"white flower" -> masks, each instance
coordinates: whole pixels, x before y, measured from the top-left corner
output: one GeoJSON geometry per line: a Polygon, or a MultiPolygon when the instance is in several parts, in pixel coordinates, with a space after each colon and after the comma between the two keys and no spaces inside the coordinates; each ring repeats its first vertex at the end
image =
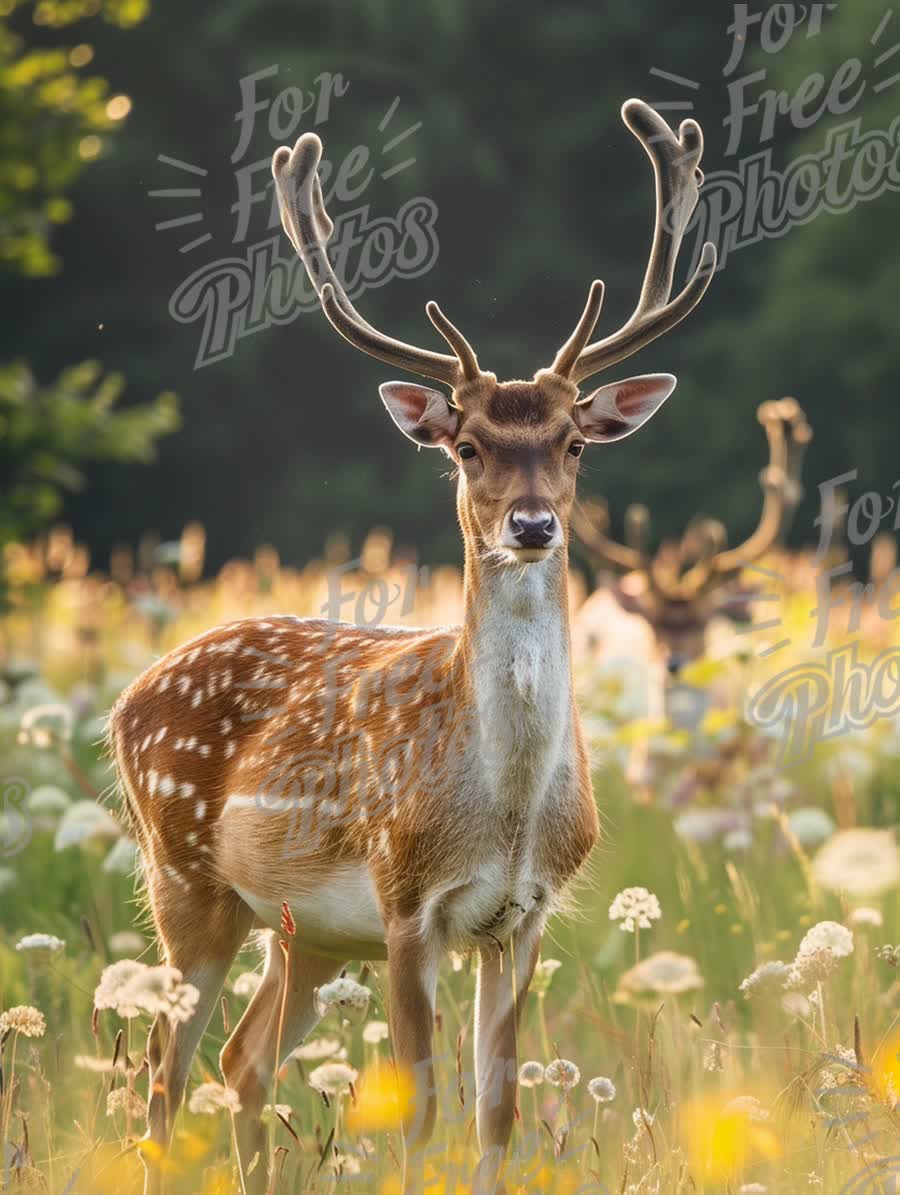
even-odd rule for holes
{"type": "Polygon", "coordinates": [[[547,991],[554,975],[562,966],[561,960],[553,959],[546,959],[540,961],[535,968],[531,985],[531,991],[540,996],[544,995],[547,991]]]}
{"type": "Polygon", "coordinates": [[[135,1091],[127,1087],[120,1087],[112,1091],[107,1095],[106,1110],[107,1117],[112,1117],[118,1112],[128,1115],[137,1120],[143,1120],[147,1113],[147,1106],[143,1098],[135,1091]]]}
{"type": "Polygon", "coordinates": [[[71,739],[74,720],[72,711],[69,706],[61,702],[50,702],[34,706],[21,717],[18,741],[24,744],[30,744],[39,748],[47,748],[52,744],[54,736],[63,741],[67,741],[71,739]]]}
{"type": "Polygon", "coordinates": [[[15,949],[19,952],[40,952],[52,954],[64,950],[66,942],[52,934],[34,933],[25,936],[17,943],[15,949]]]}
{"type": "Polygon", "coordinates": [[[292,1114],[292,1109],[290,1105],[282,1104],[266,1104],[263,1109],[260,1115],[260,1119],[263,1124],[277,1123],[279,1115],[288,1121],[292,1114]]]}
{"type": "Polygon", "coordinates": [[[609,909],[609,920],[620,921],[620,930],[633,934],[637,928],[646,929],[651,928],[652,921],[657,920],[662,916],[658,898],[644,887],[630,887],[618,893],[609,909]]]}
{"type": "Polygon", "coordinates": [[[652,954],[634,966],[620,978],[621,989],[636,993],[648,992],[678,994],[703,987],[705,982],[693,958],[667,950],[652,954]]]}
{"type": "Polygon", "coordinates": [[[555,1087],[560,1087],[565,1090],[569,1090],[577,1086],[581,1078],[580,1070],[575,1063],[564,1059],[555,1059],[545,1068],[544,1075],[545,1081],[555,1087]]]}
{"type": "Polygon", "coordinates": [[[822,847],[813,860],[812,869],[817,882],[824,888],[833,891],[844,891],[857,898],[870,898],[900,886],[900,852],[893,834],[889,831],[859,828],[838,832],[822,847]]]}
{"type": "Polygon", "coordinates": [[[240,998],[251,999],[259,989],[262,983],[262,975],[257,972],[244,972],[236,978],[232,986],[233,993],[240,998]]]}
{"type": "Polygon", "coordinates": [[[131,1019],[143,1013],[166,1015],[172,1023],[181,1023],[191,1018],[199,1000],[199,991],[194,985],[183,983],[181,971],[167,966],[151,967],[131,959],[124,959],[105,968],[95,992],[94,1003],[97,1009],[113,1009],[121,1017],[131,1019]]]}
{"type": "Polygon", "coordinates": [[[46,1031],[46,1023],[43,1014],[35,1006],[14,1006],[0,1014],[0,1038],[7,1032],[14,1032],[30,1038],[41,1037],[46,1031]]]}
{"type": "Polygon", "coordinates": [[[320,1015],[324,1015],[328,1010],[334,1007],[339,1007],[363,1012],[367,1009],[371,994],[370,990],[366,987],[349,978],[339,978],[318,988],[316,995],[316,1004],[320,1015]]]}
{"type": "Polygon", "coordinates": [[[819,922],[809,930],[802,940],[797,955],[806,955],[822,949],[829,950],[839,958],[846,957],[853,953],[854,947],[852,932],[844,926],[832,921],[819,922]]]}
{"type": "Polygon", "coordinates": [[[214,1082],[208,1082],[200,1085],[192,1092],[188,1104],[190,1113],[211,1115],[223,1110],[238,1113],[241,1109],[240,1099],[237,1092],[214,1082]]]}
{"type": "Polygon", "coordinates": [[[785,986],[789,988],[804,988],[831,977],[838,968],[840,956],[826,946],[820,948],[798,952],[785,981],[785,986]]]}
{"type": "Polygon", "coordinates": [[[133,931],[125,930],[112,934],[109,940],[109,948],[115,954],[136,954],[144,949],[145,941],[141,936],[133,931]]]}
{"type": "Polygon", "coordinates": [[[363,1030],[362,1036],[364,1043],[377,1045],[388,1038],[389,1034],[389,1028],[386,1022],[374,1020],[367,1023],[363,1030]]]}
{"type": "Polygon", "coordinates": [[[338,1095],[356,1081],[358,1073],[353,1067],[341,1062],[326,1062],[312,1071],[308,1078],[308,1084],[316,1090],[331,1095],[338,1095]]]}
{"type": "Polygon", "coordinates": [[[739,989],[747,999],[758,990],[778,986],[782,988],[791,970],[789,965],[780,960],[764,962],[739,984],[739,989]]]}
{"type": "Polygon", "coordinates": [[[102,870],[107,873],[115,873],[129,875],[134,871],[137,861],[137,846],[129,837],[124,836],[119,838],[105,858],[102,865],[102,870]]]}
{"type": "Polygon", "coordinates": [[[805,1019],[809,1017],[811,1013],[811,1007],[810,1003],[802,993],[797,991],[792,991],[785,994],[781,1000],[781,1007],[787,1014],[801,1019],[805,1019]]]}
{"type": "Polygon", "coordinates": [[[544,1082],[545,1072],[543,1065],[537,1061],[526,1061],[520,1066],[518,1074],[518,1082],[521,1087],[531,1088],[539,1085],[544,1082]]]}
{"type": "Polygon", "coordinates": [[[879,910],[871,907],[863,906],[855,909],[851,912],[848,919],[853,926],[868,926],[879,928],[883,926],[883,915],[879,910]]]}
{"type": "Polygon", "coordinates": [[[69,806],[60,822],[55,835],[54,845],[57,852],[74,845],[79,845],[92,839],[100,837],[118,838],[121,833],[121,828],[107,811],[93,800],[80,800],[69,806]]]}
{"type": "Polygon", "coordinates": [[[637,1106],[633,1111],[632,1116],[632,1120],[635,1127],[639,1129],[653,1125],[655,1119],[654,1115],[647,1110],[637,1106]]]}
{"type": "Polygon", "coordinates": [[[72,803],[71,799],[65,791],[57,786],[48,784],[36,787],[31,793],[27,801],[27,810],[33,814],[46,814],[50,815],[64,813],[72,803]]]}
{"type": "Polygon", "coordinates": [[[788,824],[793,834],[804,847],[812,847],[817,846],[831,837],[836,828],[833,819],[823,810],[817,806],[795,808],[787,816],[788,824]]]}
{"type": "Polygon", "coordinates": [[[337,1039],[324,1037],[312,1039],[293,1050],[292,1056],[303,1061],[315,1061],[327,1058],[333,1058],[341,1052],[341,1042],[337,1039]]]}
{"type": "Polygon", "coordinates": [[[588,1092],[593,1099],[598,1103],[608,1103],[613,1101],[616,1097],[617,1092],[614,1084],[609,1078],[603,1077],[595,1077],[590,1080],[587,1086],[588,1092]]]}

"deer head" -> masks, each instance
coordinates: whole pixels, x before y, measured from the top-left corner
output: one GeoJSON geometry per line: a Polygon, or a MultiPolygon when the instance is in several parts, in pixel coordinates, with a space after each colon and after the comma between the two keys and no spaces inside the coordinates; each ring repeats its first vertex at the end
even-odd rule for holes
{"type": "Polygon", "coordinates": [[[627,510],[625,544],[609,537],[609,512],[605,503],[584,502],[572,513],[573,528],[597,566],[626,572],[613,589],[621,608],[640,615],[649,623],[670,674],[703,653],[707,628],[714,615],[722,612],[736,621],[747,621],[754,589],[740,589],[740,572],[767,553],[786,533],[802,494],[801,477],[803,456],[813,434],[802,410],[794,398],[762,403],[757,414],[768,438],[769,462],[759,475],[765,499],[757,528],[742,544],[727,550],[725,528],[717,519],[703,518],[692,521],[679,542],[664,542],[651,558],[647,548],[649,517],[646,507],[635,505],[627,510]]]}
{"type": "Polygon", "coordinates": [[[670,298],[679,247],[698,198],[703,143],[701,129],[692,119],[681,123],[677,136],[653,109],[635,98],[623,106],[622,117],[652,160],[656,184],[656,216],[651,250],[639,300],[627,323],[611,335],[589,344],[603,302],[603,282],[593,281],[581,318],[549,368],[539,370],[531,381],[501,381],[480,367],[473,347],[433,301],[425,305],[428,318],[452,351],[448,354],[414,347],[376,330],[353,307],[328,258],[327,245],[334,226],[325,211],[318,171],[323,145],[313,132],[302,134],[292,150],[282,146],[273,157],[273,169],[283,224],[314,285],[326,315],[340,335],[365,353],[405,371],[444,384],[446,391],[406,381],[389,381],[380,386],[381,399],[400,430],[417,445],[441,449],[459,466],[458,507],[466,541],[481,555],[505,563],[531,563],[546,559],[566,543],[579,457],[588,443],[610,443],[630,435],[653,415],[672,392],[677,380],[670,374],[647,375],[614,382],[582,395],[579,386],[589,378],[626,358],[678,323],[700,300],[716,267],[714,245],[705,243],[696,270],[680,293],[670,298]]]}

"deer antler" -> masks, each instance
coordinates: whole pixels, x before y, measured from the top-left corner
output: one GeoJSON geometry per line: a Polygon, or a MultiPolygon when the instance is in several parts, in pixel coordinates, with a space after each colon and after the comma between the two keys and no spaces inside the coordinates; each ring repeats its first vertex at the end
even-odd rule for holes
{"type": "Polygon", "coordinates": [[[733,548],[719,551],[699,563],[681,579],[681,588],[686,596],[694,596],[761,557],[775,544],[786,529],[786,523],[802,497],[800,471],[805,450],[812,438],[812,431],[799,404],[792,397],[777,401],[764,402],[759,406],[757,415],[766,432],[769,446],[769,464],[760,472],[760,484],[764,492],[763,507],[757,527],[743,543],[733,548]]]}
{"type": "Polygon", "coordinates": [[[802,497],[800,474],[803,456],[813,433],[797,401],[789,398],[760,404],[757,415],[766,432],[769,446],[769,463],[759,474],[765,498],[758,526],[744,542],[732,549],[725,548],[725,529],[718,520],[704,518],[692,521],[679,544],[665,543],[650,560],[646,547],[647,508],[629,507],[626,516],[626,537],[629,546],[617,543],[608,537],[609,515],[606,502],[584,501],[572,516],[572,527],[592,556],[623,570],[644,572],[647,586],[665,600],[685,602],[695,598],[769,551],[785,528],[785,522],[802,497]],[[695,561],[685,573],[680,572],[685,560],[695,561]]]}
{"type": "Polygon", "coordinates": [[[317,292],[326,315],[337,331],[356,347],[380,360],[416,374],[438,380],[454,387],[481,376],[475,352],[465,338],[432,301],[425,306],[428,317],[453,350],[453,356],[418,348],[379,332],[357,312],[347,296],[328,257],[327,244],[333,230],[333,224],[325,210],[318,170],[322,154],[322,142],[316,134],[309,131],[298,138],[292,151],[285,147],[278,148],[273,157],[272,168],[283,226],[301,259],[317,292]]]}
{"type": "Polygon", "coordinates": [[[586,345],[598,319],[603,297],[602,282],[592,283],[586,307],[574,331],[557,355],[550,371],[578,383],[634,353],[683,319],[696,306],[706,289],[716,268],[716,251],[712,242],[705,242],[695,271],[681,292],[670,301],[674,270],[683,236],[697,202],[703,176],[699,166],[704,145],[700,126],[693,120],[682,121],[677,136],[662,117],[645,102],[632,98],[622,106],[622,119],[644,147],[653,164],[656,186],[656,213],[653,240],[640,298],[630,318],[617,332],[593,344],[586,345]]]}

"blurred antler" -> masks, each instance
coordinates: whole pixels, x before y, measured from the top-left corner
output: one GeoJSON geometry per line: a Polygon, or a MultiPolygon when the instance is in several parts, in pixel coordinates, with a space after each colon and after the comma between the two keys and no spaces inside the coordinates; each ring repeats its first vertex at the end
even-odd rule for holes
{"type": "Polygon", "coordinates": [[[708,518],[692,519],[679,544],[664,543],[650,560],[645,540],[649,515],[644,507],[630,507],[626,517],[626,544],[617,543],[608,537],[609,515],[606,503],[584,502],[572,521],[573,529],[595,558],[629,571],[644,573],[648,587],[667,601],[692,601],[765,554],[780,539],[802,496],[801,473],[804,454],[813,434],[805,416],[796,399],[789,398],[760,404],[757,415],[767,434],[770,461],[759,475],[764,494],[763,508],[757,528],[744,542],[732,549],[725,548],[726,530],[720,521],[708,518]]]}

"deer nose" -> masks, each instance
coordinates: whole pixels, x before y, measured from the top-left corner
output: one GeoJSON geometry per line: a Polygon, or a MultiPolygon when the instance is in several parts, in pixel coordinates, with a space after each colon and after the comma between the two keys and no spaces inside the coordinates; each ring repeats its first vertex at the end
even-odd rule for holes
{"type": "Polygon", "coordinates": [[[556,526],[556,518],[553,511],[546,511],[537,512],[513,511],[510,516],[510,522],[513,535],[519,545],[523,548],[545,548],[554,537],[556,526]]]}

